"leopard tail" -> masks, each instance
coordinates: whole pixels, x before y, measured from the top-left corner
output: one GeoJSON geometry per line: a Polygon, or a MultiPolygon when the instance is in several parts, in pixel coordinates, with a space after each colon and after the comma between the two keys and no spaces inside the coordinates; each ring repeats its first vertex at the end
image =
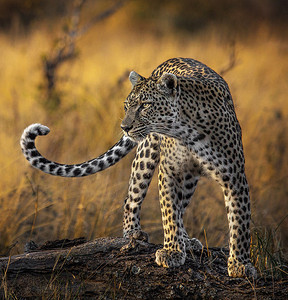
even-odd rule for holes
{"type": "Polygon", "coordinates": [[[113,165],[125,156],[135,147],[137,143],[133,141],[128,137],[122,136],[120,140],[106,152],[96,158],[79,164],[62,164],[48,160],[40,154],[35,145],[35,140],[37,136],[47,135],[50,131],[49,127],[39,124],[32,124],[25,129],[21,137],[20,143],[23,154],[32,166],[48,174],[65,177],[81,177],[93,174],[103,170],[113,165]]]}

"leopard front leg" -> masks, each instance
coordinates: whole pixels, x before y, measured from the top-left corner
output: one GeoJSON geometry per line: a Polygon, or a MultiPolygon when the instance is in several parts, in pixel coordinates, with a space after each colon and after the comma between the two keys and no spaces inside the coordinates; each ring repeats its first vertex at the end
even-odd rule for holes
{"type": "Polygon", "coordinates": [[[184,264],[186,256],[184,236],[185,229],[184,231],[181,209],[182,211],[182,193],[177,193],[178,187],[177,174],[179,170],[177,170],[179,166],[172,158],[170,161],[169,157],[161,156],[159,168],[159,193],[160,203],[164,233],[164,244],[163,249],[157,250],[156,255],[156,262],[159,266],[168,267],[177,267],[184,264]]]}
{"type": "MultiPolygon", "coordinates": [[[[181,187],[180,188],[177,192],[177,194],[181,193],[182,195],[181,218],[182,221],[186,209],[189,204],[192,197],[195,191],[200,175],[201,171],[196,163],[197,162],[192,162],[191,167],[190,164],[188,170],[183,171],[183,179],[182,177],[183,182],[181,187]]],[[[197,239],[195,238],[190,238],[187,233],[184,226],[183,227],[183,235],[185,244],[186,252],[189,250],[201,250],[203,247],[202,243],[197,239]]]]}
{"type": "Polygon", "coordinates": [[[148,241],[148,234],[141,230],[140,219],[140,215],[141,205],[145,197],[153,175],[156,168],[159,162],[159,138],[157,134],[150,134],[138,145],[135,158],[133,161],[129,184],[128,195],[125,200],[124,207],[123,230],[123,237],[127,238],[131,238],[148,241]]]}

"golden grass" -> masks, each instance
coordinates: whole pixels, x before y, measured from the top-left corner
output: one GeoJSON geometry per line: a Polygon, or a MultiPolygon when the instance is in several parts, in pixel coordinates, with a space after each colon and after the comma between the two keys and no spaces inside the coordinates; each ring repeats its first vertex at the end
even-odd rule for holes
{"type": "MultiPolygon", "coordinates": [[[[2,143],[0,150],[0,163],[2,171],[0,186],[0,252],[4,254],[16,240],[15,252],[21,252],[24,242],[30,239],[40,242],[47,240],[85,236],[90,239],[106,235],[122,235],[122,206],[128,183],[132,154],[110,169],[91,177],[76,179],[53,177],[32,169],[21,154],[19,140],[22,130],[31,123],[40,122],[50,127],[52,133],[36,142],[40,151],[50,159],[65,163],[76,163],[95,157],[117,141],[121,134],[119,125],[123,116],[122,104],[131,87],[127,79],[122,85],[116,82],[129,70],[134,70],[147,77],[155,67],[166,59],[179,56],[198,59],[218,71],[228,65],[231,47],[211,30],[200,35],[186,36],[172,32],[161,37],[148,33],[136,34],[125,28],[125,12],[110,21],[103,23],[80,39],[77,45],[79,50],[78,58],[61,66],[59,72],[58,89],[61,93],[61,104],[56,111],[45,112],[43,85],[41,56],[49,51],[56,35],[51,28],[40,24],[26,36],[0,35],[1,51],[0,69],[2,74],[0,84],[1,97],[0,106],[0,139],[2,143]]],[[[253,216],[253,222],[256,229],[262,227],[275,229],[288,211],[288,189],[287,184],[288,162],[287,154],[288,140],[288,105],[286,100],[288,92],[287,78],[288,70],[287,49],[284,43],[270,35],[263,28],[253,41],[236,42],[237,65],[224,76],[230,86],[243,132],[243,139],[247,163],[246,168],[251,189],[253,216]]],[[[228,231],[222,194],[218,185],[204,178],[200,183],[185,217],[188,233],[204,241],[204,232],[210,246],[222,246],[226,244],[228,231]]],[[[153,242],[162,242],[161,216],[157,196],[157,179],[154,179],[142,209],[142,220],[144,229],[149,232],[153,242]]],[[[276,231],[281,237],[280,246],[287,246],[287,218],[276,231]]]]}

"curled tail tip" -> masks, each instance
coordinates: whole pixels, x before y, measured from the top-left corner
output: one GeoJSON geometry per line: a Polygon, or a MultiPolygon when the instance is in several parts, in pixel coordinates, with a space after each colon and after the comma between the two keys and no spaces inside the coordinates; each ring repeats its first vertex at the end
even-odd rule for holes
{"type": "Polygon", "coordinates": [[[38,123],[37,123],[29,125],[25,130],[24,130],[20,140],[20,144],[23,152],[26,149],[29,142],[33,142],[34,143],[35,138],[40,135],[47,135],[50,131],[51,130],[47,127],[38,123]]]}
{"type": "Polygon", "coordinates": [[[47,135],[50,131],[50,129],[46,126],[43,125],[39,123],[35,123],[30,125],[24,130],[23,135],[25,135],[30,133],[34,135],[35,135],[35,137],[39,135],[47,135]]]}
{"type": "Polygon", "coordinates": [[[46,126],[43,125],[39,123],[35,123],[33,124],[32,124],[26,128],[26,130],[37,135],[47,135],[50,131],[50,129],[46,126]]]}

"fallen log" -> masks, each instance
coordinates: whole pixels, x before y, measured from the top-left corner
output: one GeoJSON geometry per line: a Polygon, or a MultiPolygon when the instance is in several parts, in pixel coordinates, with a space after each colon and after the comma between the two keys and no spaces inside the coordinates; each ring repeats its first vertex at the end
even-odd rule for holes
{"type": "Polygon", "coordinates": [[[161,246],[143,242],[121,238],[101,238],[87,242],[83,239],[54,241],[39,246],[32,242],[26,245],[26,253],[9,257],[0,258],[1,280],[0,298],[29,298],[60,299],[65,298],[74,299],[241,299],[287,299],[288,291],[287,278],[276,281],[274,277],[260,278],[254,281],[246,279],[237,279],[228,277],[227,270],[227,262],[228,250],[220,248],[204,249],[187,253],[185,265],[178,268],[167,269],[158,266],[155,262],[155,253],[161,246]]]}

